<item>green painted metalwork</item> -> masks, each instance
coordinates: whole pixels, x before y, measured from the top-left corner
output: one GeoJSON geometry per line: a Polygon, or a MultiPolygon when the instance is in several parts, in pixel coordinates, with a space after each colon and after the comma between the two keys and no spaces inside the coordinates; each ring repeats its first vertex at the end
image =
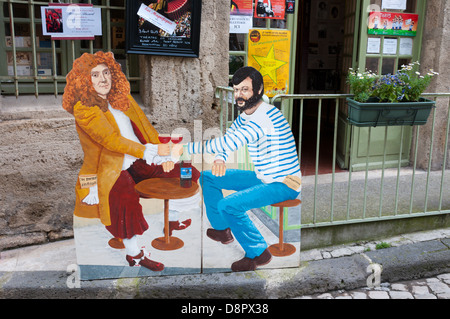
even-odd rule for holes
{"type": "Polygon", "coordinates": [[[124,49],[112,48],[112,27],[125,27],[124,21],[112,21],[111,11],[122,12],[125,19],[125,0],[122,5],[111,4],[111,0],[105,0],[95,1],[91,0],[83,1],[78,0],[46,1],[22,0],[0,0],[0,38],[6,38],[6,25],[10,24],[11,47],[7,47],[4,41],[0,41],[0,59],[6,62],[8,52],[12,52],[13,64],[13,75],[8,75],[8,68],[6,64],[0,66],[0,86],[2,94],[13,94],[17,97],[21,94],[33,94],[37,97],[41,94],[52,93],[56,96],[64,91],[66,74],[70,71],[74,60],[86,52],[93,53],[100,50],[111,51],[117,56],[124,55],[126,68],[125,73],[134,91],[138,91],[140,78],[139,73],[139,64],[138,57],[133,55],[126,55],[124,49]],[[102,9],[102,29],[101,46],[94,47],[97,39],[88,41],[86,46],[82,46],[82,40],[50,40],[51,44],[49,47],[40,47],[36,41],[37,31],[42,25],[41,19],[36,18],[41,6],[56,2],[63,3],[88,3],[102,9]],[[32,73],[28,75],[18,75],[16,56],[16,52],[32,52],[32,73]],[[31,48],[17,48],[15,28],[19,24],[29,26],[31,41],[31,48]],[[39,75],[37,68],[40,54],[46,54],[51,53],[52,61],[52,75],[39,75]],[[26,6],[28,11],[28,17],[16,17],[17,5],[26,6]],[[3,9],[6,5],[7,12],[3,9]]]}
{"type": "MultiPolygon", "coordinates": [[[[302,156],[301,149],[303,137],[303,101],[308,100],[317,100],[317,110],[320,119],[322,100],[329,99],[336,100],[333,146],[333,164],[331,176],[331,194],[330,198],[331,204],[328,221],[318,220],[317,204],[319,199],[317,197],[319,171],[316,164],[313,189],[314,193],[312,198],[302,198],[303,205],[312,200],[312,221],[302,221],[301,225],[285,225],[287,229],[310,228],[380,221],[450,214],[448,207],[443,207],[445,184],[444,176],[446,169],[444,164],[440,174],[439,201],[437,210],[428,210],[428,203],[429,191],[431,180],[431,163],[434,141],[434,134],[436,119],[436,110],[429,119],[432,129],[430,140],[430,159],[428,163],[426,181],[424,187],[424,200],[419,202],[425,206],[421,212],[414,208],[414,188],[416,184],[417,160],[418,152],[416,147],[411,159],[411,180],[409,184],[411,188],[408,213],[399,213],[398,208],[399,204],[400,172],[403,168],[402,165],[396,164],[397,171],[395,184],[394,205],[392,211],[383,214],[383,206],[386,199],[384,193],[385,183],[386,155],[388,147],[388,126],[384,127],[383,146],[382,154],[379,203],[379,210],[376,216],[366,216],[368,202],[366,198],[369,194],[368,182],[371,169],[367,154],[370,154],[373,134],[372,128],[368,128],[369,132],[365,166],[362,204],[358,209],[359,215],[351,214],[350,204],[354,195],[353,189],[357,184],[353,177],[353,170],[338,174],[348,174],[348,181],[346,199],[346,215],[337,220],[335,213],[336,172],[335,167],[338,138],[338,111],[340,102],[351,96],[347,94],[321,94],[309,95],[292,94],[288,95],[279,95],[271,99],[272,104],[282,100],[299,100],[298,106],[300,107],[299,121],[300,127],[298,146],[298,153],[301,161],[302,156]]],[[[222,120],[225,126],[222,132],[230,125],[234,119],[227,116],[233,115],[224,111],[233,105],[233,100],[227,100],[221,99],[221,110],[221,119],[226,113],[227,118],[222,120]]],[[[427,98],[448,100],[447,108],[450,108],[450,93],[428,93],[422,95],[427,98]]],[[[421,126],[414,126],[415,133],[413,141],[406,141],[414,146],[418,146],[421,126]]],[[[247,153],[243,152],[240,155],[240,160],[248,161],[240,166],[241,169],[253,169],[246,164],[250,161],[247,153]]],[[[277,219],[276,211],[269,206],[261,209],[272,219],[277,219]]],[[[450,112],[447,117],[446,130],[446,141],[444,145],[448,145],[450,130],[450,112]]],[[[221,96],[221,92],[232,92],[232,88],[226,87],[217,87],[216,96],[221,96]]],[[[320,157],[318,145],[315,151],[316,162],[320,157]]],[[[350,136],[354,137],[354,126],[350,125],[350,136]]],[[[400,135],[404,135],[404,130],[409,127],[400,126],[400,135]]],[[[446,163],[448,149],[444,149],[444,163],[446,163]]],[[[317,145],[322,141],[318,133],[317,145]]],[[[398,145],[401,149],[406,145],[402,142],[398,145]]],[[[349,157],[350,167],[353,160],[352,156],[349,157]]],[[[320,120],[318,120],[318,132],[320,132],[320,120]]],[[[303,211],[302,216],[307,214],[303,211]]]]}
{"type": "MultiPolygon", "coordinates": [[[[397,72],[400,61],[419,61],[420,59],[423,30],[425,24],[426,0],[408,0],[408,2],[414,1],[412,9],[407,13],[415,13],[419,14],[419,18],[417,34],[413,40],[412,55],[400,55],[400,45],[397,45],[397,54],[393,55],[387,55],[383,53],[384,43],[384,38],[401,38],[397,36],[368,35],[368,16],[369,12],[377,8],[381,11],[381,1],[377,0],[363,0],[357,2],[357,10],[359,19],[354,27],[360,30],[360,32],[355,32],[354,45],[354,52],[358,52],[353,57],[353,69],[365,70],[369,68],[366,62],[370,59],[377,61],[377,69],[372,71],[382,74],[383,66],[387,60],[393,62],[393,69],[391,73],[397,72]],[[367,44],[369,38],[380,38],[381,43],[379,54],[367,53],[367,44]]],[[[387,146],[398,151],[400,142],[399,136],[403,136],[402,144],[403,155],[387,151],[387,161],[382,161],[382,144],[385,132],[383,128],[376,128],[371,131],[373,141],[372,152],[369,159],[369,164],[373,169],[380,168],[381,162],[387,167],[396,167],[400,163],[405,166],[408,165],[408,161],[410,146],[407,142],[411,140],[412,130],[405,127],[404,129],[397,128],[393,128],[388,131],[390,143],[387,146]],[[397,145],[392,141],[399,141],[397,145]]],[[[353,127],[353,134],[349,134],[351,124],[345,123],[345,134],[353,136],[350,140],[345,142],[344,150],[339,156],[345,164],[348,159],[350,150],[352,150],[352,169],[359,170],[364,170],[366,165],[367,142],[368,128],[353,127]]],[[[346,123],[346,119],[341,115],[341,120],[346,123]]],[[[348,164],[344,166],[348,169],[348,164]]]]}

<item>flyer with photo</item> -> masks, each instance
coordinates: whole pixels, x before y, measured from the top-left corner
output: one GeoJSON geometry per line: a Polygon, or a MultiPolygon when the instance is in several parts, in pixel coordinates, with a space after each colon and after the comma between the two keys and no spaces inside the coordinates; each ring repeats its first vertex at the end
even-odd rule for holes
{"type": "Polygon", "coordinates": [[[91,5],[59,5],[57,6],[41,7],[42,25],[43,35],[52,37],[52,39],[92,39],[96,36],[102,36],[101,13],[101,8],[95,8],[91,5]]]}
{"type": "Polygon", "coordinates": [[[231,0],[230,7],[230,33],[248,33],[249,29],[253,28],[253,7],[252,9],[253,0],[231,0]]]}
{"type": "Polygon", "coordinates": [[[255,18],[278,19],[285,19],[286,1],[284,0],[255,0],[255,4],[254,15],[255,18]]]}

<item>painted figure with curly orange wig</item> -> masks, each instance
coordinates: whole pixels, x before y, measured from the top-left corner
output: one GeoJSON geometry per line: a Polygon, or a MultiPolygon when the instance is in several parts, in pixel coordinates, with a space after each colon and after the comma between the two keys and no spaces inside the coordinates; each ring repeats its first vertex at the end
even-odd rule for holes
{"type": "MultiPolygon", "coordinates": [[[[179,177],[180,167],[172,161],[169,146],[159,142],[158,133],[134,99],[130,96],[130,85],[122,71],[120,64],[116,62],[112,53],[98,52],[94,54],[86,53],[74,61],[73,68],[66,77],[67,83],[63,97],[63,108],[74,116],[77,130],[85,158],[75,187],[76,191],[75,215],[84,218],[98,218],[115,239],[123,242],[127,254],[125,259],[130,266],[142,266],[155,271],[164,270],[164,264],[149,259],[149,254],[137,245],[137,236],[143,234],[148,228],[139,200],[139,196],[134,189],[135,184],[145,179],[159,177],[179,177]],[[82,182],[93,178],[93,184],[85,184],[82,182]]],[[[170,231],[184,229],[190,225],[190,219],[181,223],[173,220],[169,225],[170,231]]],[[[197,181],[200,175],[199,171],[193,168],[193,181],[197,181]]]]}

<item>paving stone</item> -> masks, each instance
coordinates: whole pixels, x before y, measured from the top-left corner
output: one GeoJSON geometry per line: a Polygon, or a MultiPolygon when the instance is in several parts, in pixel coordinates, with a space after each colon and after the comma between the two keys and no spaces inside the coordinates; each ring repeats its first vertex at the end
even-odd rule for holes
{"type": "Polygon", "coordinates": [[[320,299],[333,299],[333,296],[329,293],[323,293],[325,294],[318,295],[317,298],[320,299]]]}
{"type": "Polygon", "coordinates": [[[438,275],[437,278],[444,281],[449,281],[450,279],[450,274],[444,274],[442,275],[438,275]]]}
{"type": "Polygon", "coordinates": [[[427,284],[432,283],[437,283],[441,281],[437,278],[427,278],[426,280],[427,284]]]}
{"type": "Polygon", "coordinates": [[[368,295],[371,299],[390,299],[389,296],[389,294],[385,291],[370,291],[369,290],[368,295]]]}
{"type": "Polygon", "coordinates": [[[366,248],[363,246],[351,246],[353,247],[348,247],[348,249],[349,249],[354,253],[362,253],[364,252],[366,248]]]}
{"type": "Polygon", "coordinates": [[[427,284],[428,283],[424,280],[417,280],[419,281],[414,281],[414,285],[419,286],[426,286],[427,284]]]}
{"type": "Polygon", "coordinates": [[[328,259],[332,257],[330,253],[328,252],[322,252],[322,256],[324,259],[328,259]]]}
{"type": "Polygon", "coordinates": [[[413,286],[412,289],[413,294],[424,295],[429,294],[430,292],[428,287],[426,286],[413,286]]]}
{"type": "Polygon", "coordinates": [[[350,296],[337,296],[339,297],[335,297],[335,299],[354,299],[350,296]]]}
{"type": "Polygon", "coordinates": [[[415,297],[413,298],[418,299],[437,299],[437,297],[435,295],[431,294],[418,294],[413,296],[415,297]]]}
{"type": "Polygon", "coordinates": [[[321,253],[319,249],[311,249],[313,250],[303,251],[302,252],[301,259],[305,261],[318,260],[322,259],[323,258],[321,253]]]}
{"type": "Polygon", "coordinates": [[[355,299],[367,299],[367,294],[362,292],[352,292],[351,294],[354,300],[355,299]]]}
{"type": "Polygon", "coordinates": [[[438,299],[450,299],[450,292],[446,292],[448,293],[443,293],[437,294],[438,299]]]}
{"type": "Polygon", "coordinates": [[[409,292],[405,291],[390,291],[389,293],[392,299],[414,299],[413,295],[409,292]]]}
{"type": "Polygon", "coordinates": [[[429,288],[436,294],[441,294],[450,293],[450,289],[449,286],[441,282],[433,282],[428,284],[429,288]]]}
{"type": "Polygon", "coordinates": [[[348,248],[342,248],[340,249],[339,249],[331,251],[331,253],[332,257],[336,258],[345,256],[349,256],[353,254],[353,251],[348,248]]]}
{"type": "Polygon", "coordinates": [[[407,291],[407,286],[405,284],[401,284],[397,283],[391,285],[391,289],[395,291],[407,291]]]}

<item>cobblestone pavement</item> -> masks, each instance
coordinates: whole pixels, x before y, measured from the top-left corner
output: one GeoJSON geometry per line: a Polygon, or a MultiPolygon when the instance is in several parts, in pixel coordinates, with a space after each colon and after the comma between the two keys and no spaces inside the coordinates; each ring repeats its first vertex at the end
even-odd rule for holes
{"type": "Polygon", "coordinates": [[[369,288],[362,288],[349,291],[341,290],[306,296],[299,297],[298,299],[450,299],[450,273],[447,273],[434,277],[415,280],[405,281],[394,283],[381,283],[379,287],[369,288]]]}
{"type": "Polygon", "coordinates": [[[83,281],[78,289],[74,289],[68,285],[77,283],[67,280],[77,278],[67,266],[76,264],[75,244],[74,239],[2,252],[0,259],[0,299],[59,298],[183,298],[204,299],[208,298],[233,299],[293,299],[450,299],[450,228],[399,235],[381,240],[360,242],[301,251],[302,267],[289,269],[264,269],[256,272],[199,274],[175,276],[159,276],[139,278],[83,281]],[[378,288],[368,289],[369,284],[378,288]]]}
{"type": "MultiPolygon", "coordinates": [[[[392,283],[386,282],[381,282],[378,286],[371,288],[366,287],[348,291],[344,290],[339,290],[311,295],[300,296],[299,299],[450,299],[450,272],[433,277],[392,283]]],[[[377,244],[383,243],[389,243],[390,247],[397,247],[413,243],[439,239],[441,240],[450,238],[450,228],[431,231],[427,231],[401,235],[383,240],[370,242],[361,242],[350,245],[330,247],[322,249],[315,249],[303,252],[302,258],[308,260],[314,260],[327,259],[345,256],[350,256],[354,254],[362,254],[367,258],[364,252],[377,250],[377,244]]]]}

